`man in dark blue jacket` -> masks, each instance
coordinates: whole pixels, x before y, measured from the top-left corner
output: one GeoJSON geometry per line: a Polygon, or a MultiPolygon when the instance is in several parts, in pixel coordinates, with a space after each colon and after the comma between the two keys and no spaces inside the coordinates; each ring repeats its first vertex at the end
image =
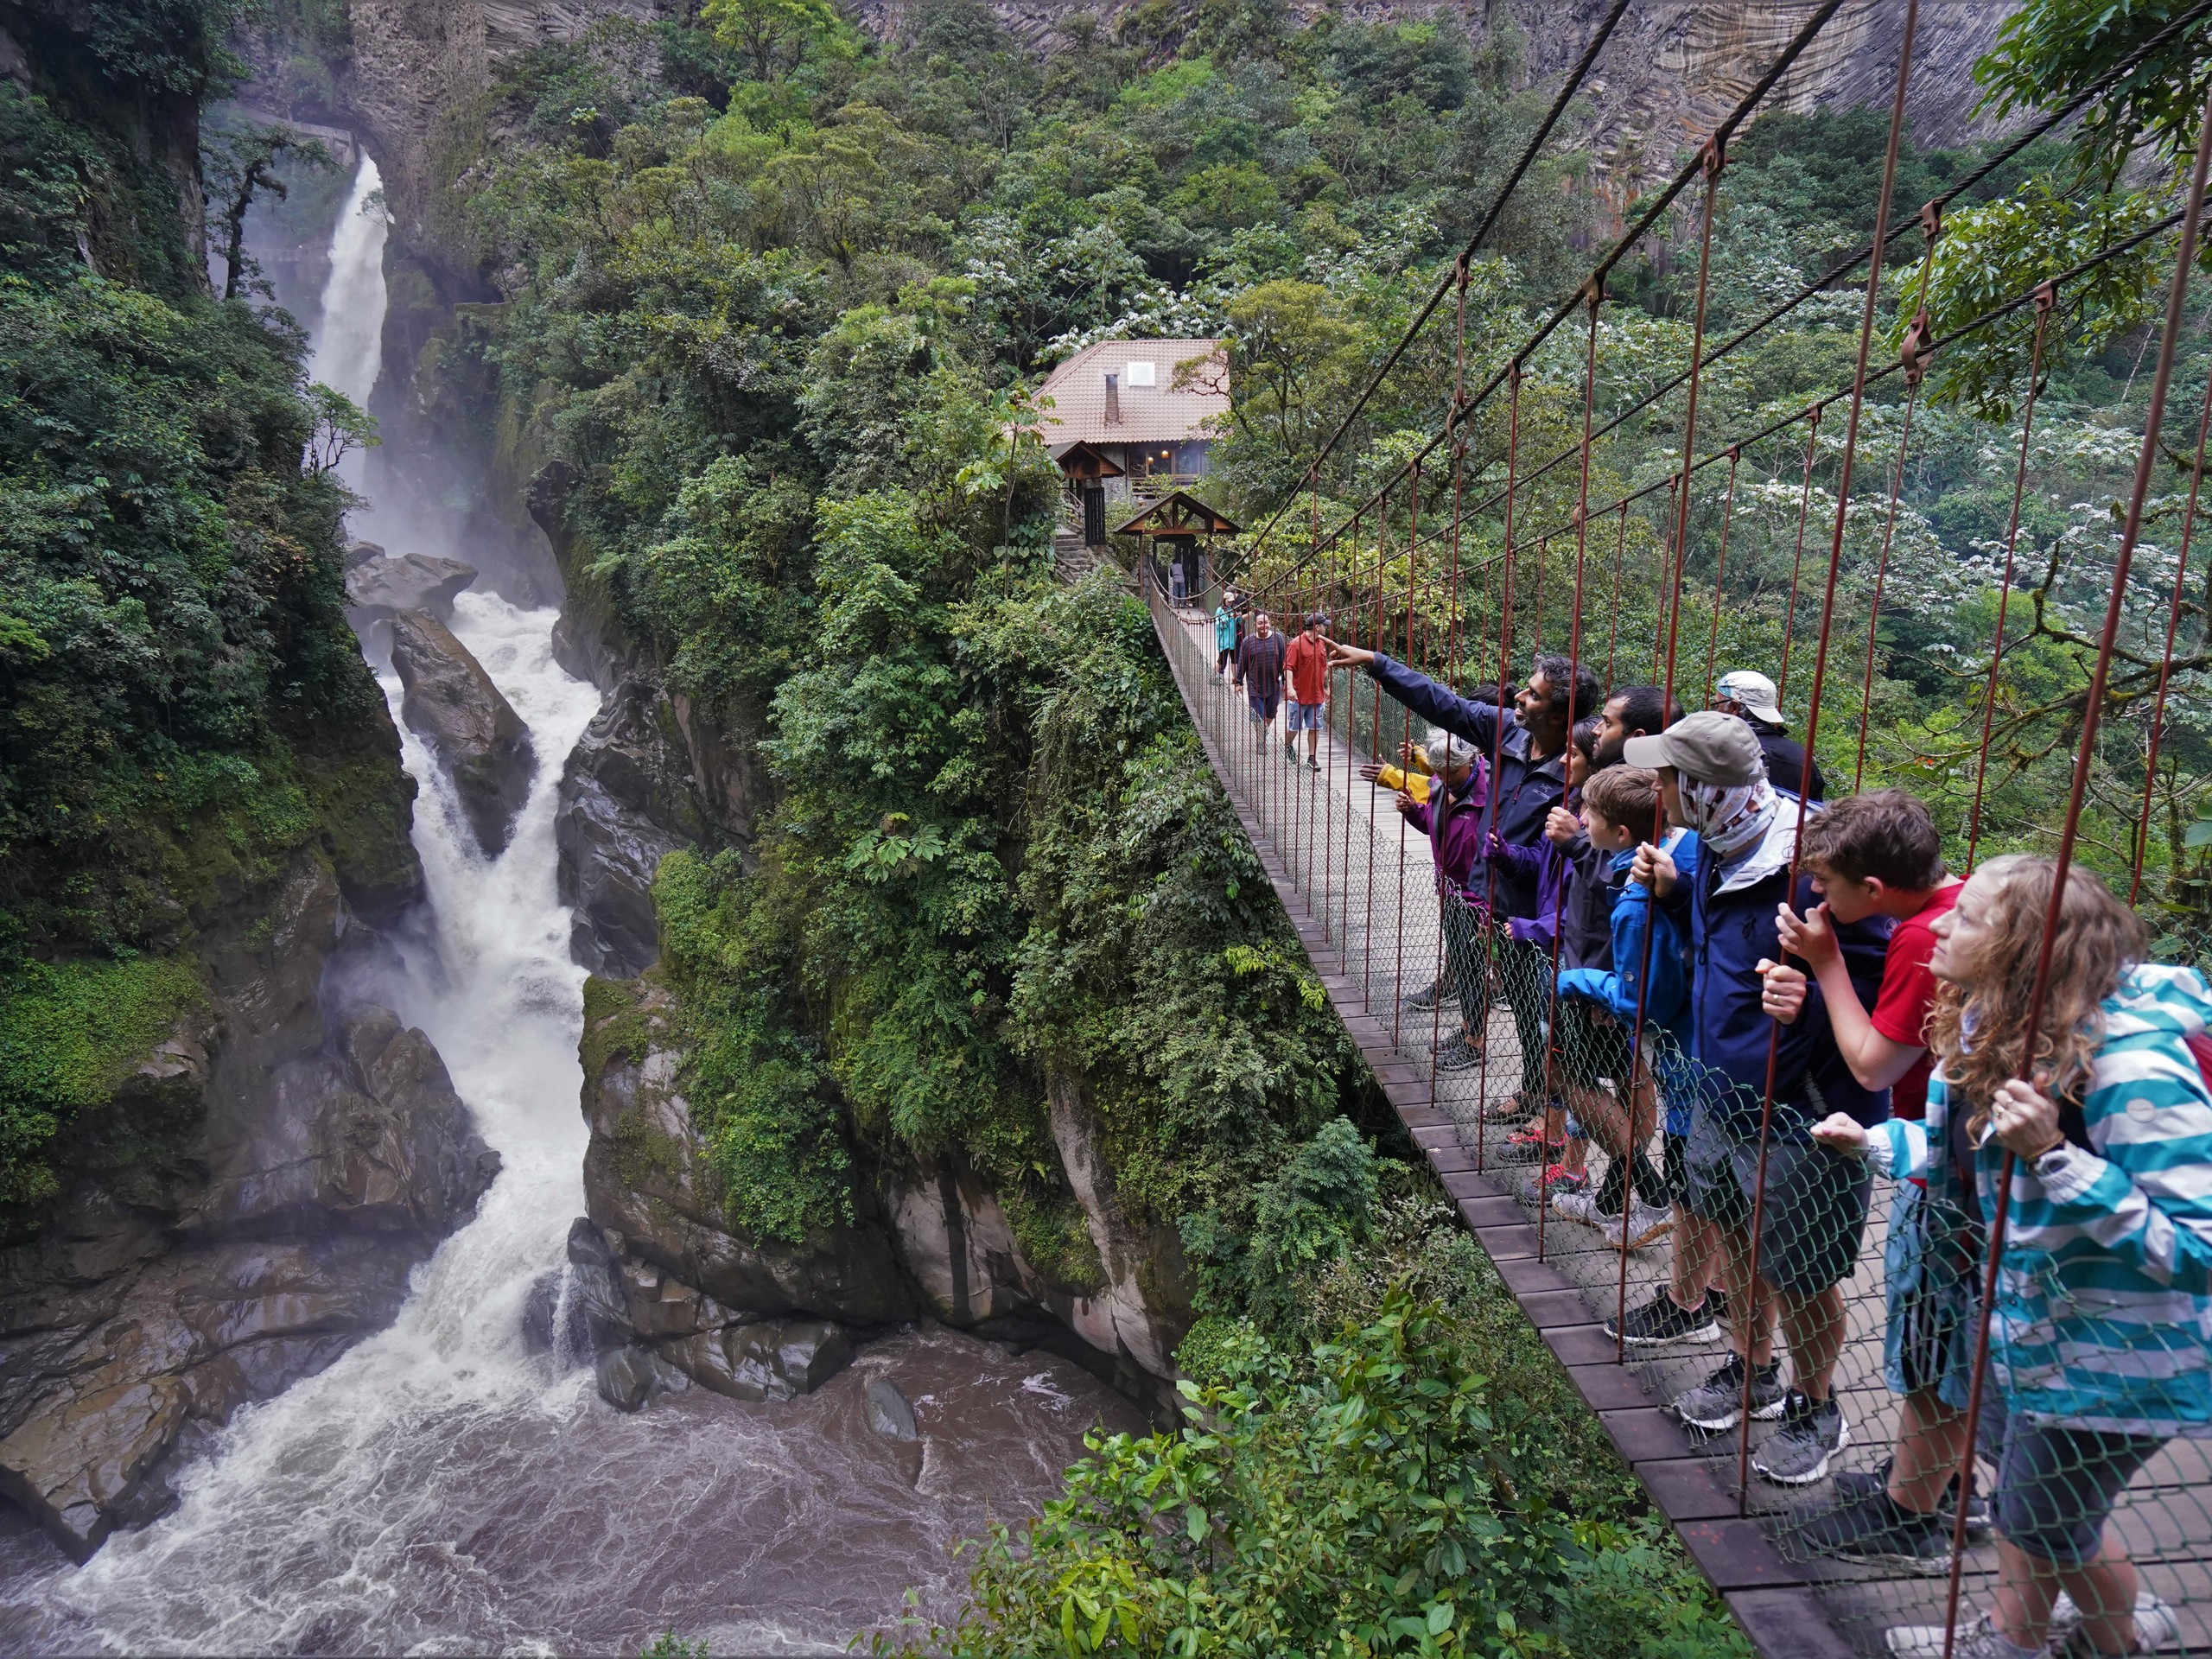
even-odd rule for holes
{"type": "MultiPolygon", "coordinates": [[[[1484,846],[1492,834],[1507,845],[1540,848],[1548,815],[1565,800],[1567,743],[1573,721],[1599,712],[1603,696],[1594,673],[1564,655],[1542,654],[1512,704],[1510,723],[1501,725],[1497,703],[1468,699],[1385,654],[1344,645],[1329,640],[1332,666],[1366,670],[1389,696],[1439,728],[1474,742],[1483,756],[1496,756],[1496,767],[1481,825],[1484,846]]],[[[1546,1105],[1542,1026],[1550,988],[1548,961],[1541,982],[1522,964],[1501,963],[1522,1048],[1522,1083],[1514,1108],[1523,1116],[1546,1105]]],[[[1536,877],[1485,860],[1468,884],[1469,896],[1487,905],[1497,920],[1534,919],[1539,912],[1536,877]]]]}
{"type": "MultiPolygon", "coordinates": [[[[1764,1010],[1762,963],[1780,957],[1776,906],[1817,902],[1808,877],[1791,878],[1800,807],[1772,789],[1755,734],[1733,716],[1710,711],[1690,715],[1660,735],[1630,740],[1624,747],[1628,764],[1656,768],[1669,821],[1697,832],[1697,856],[1680,862],[1649,843],[1637,854],[1637,880],[1650,879],[1661,904],[1684,923],[1691,950],[1690,1056],[1700,1080],[1686,1160],[1688,1209],[1721,1230],[1737,1352],[1705,1382],[1673,1402],[1682,1420],[1710,1433],[1727,1429],[1741,1420],[1748,1367],[1751,1415],[1783,1421],[1754,1457],[1753,1468],[1785,1485],[1818,1481],[1849,1436],[1830,1384],[1847,1332],[1841,1283],[1853,1273],[1863,1237],[1870,1184],[1862,1166],[1813,1142],[1809,1126],[1837,1110],[1871,1126],[1888,1116],[1888,1091],[1862,1089],[1836,1046],[1824,1002],[1782,1027],[1764,1010]],[[1773,1085],[1759,1211],[1758,1285],[1751,1283],[1750,1255],[1770,1052],[1773,1085]],[[1792,1359],[1793,1386],[1784,1389],[1771,1348],[1776,1313],[1792,1359]]],[[[1878,992],[1889,926],[1880,920],[1836,930],[1855,992],[1870,1009],[1878,992]]]]}

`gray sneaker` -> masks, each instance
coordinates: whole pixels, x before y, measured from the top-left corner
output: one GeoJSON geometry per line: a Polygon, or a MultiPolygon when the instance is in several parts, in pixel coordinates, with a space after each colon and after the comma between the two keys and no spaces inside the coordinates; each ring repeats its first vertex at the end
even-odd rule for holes
{"type": "Polygon", "coordinates": [[[1466,1042],[1462,1035],[1449,1039],[1435,1050],[1435,1064],[1438,1071],[1448,1072],[1462,1071],[1478,1068],[1483,1060],[1483,1051],[1466,1042]]]}
{"type": "Polygon", "coordinates": [[[1826,1477],[1831,1459],[1849,1443],[1848,1426],[1834,1397],[1816,1403],[1800,1390],[1791,1389],[1782,1413],[1783,1427],[1763,1445],[1751,1459],[1751,1469],[1768,1480],[1785,1485],[1808,1485],[1826,1477]]]}
{"type": "Polygon", "coordinates": [[[1433,1009],[1437,1005],[1440,986],[1438,982],[1432,982],[1427,987],[1408,996],[1402,1005],[1406,1011],[1427,1012],[1433,1009]]]}
{"type": "MultiPolygon", "coordinates": [[[[1683,1423],[1711,1433],[1732,1428],[1741,1421],[1744,1401],[1745,1363],[1740,1356],[1733,1354],[1701,1383],[1675,1397],[1670,1407],[1683,1423]]],[[[1783,1414],[1789,1392],[1779,1380],[1779,1362],[1771,1362],[1751,1377],[1751,1414],[1754,1420],[1770,1421],[1783,1414]]]]}

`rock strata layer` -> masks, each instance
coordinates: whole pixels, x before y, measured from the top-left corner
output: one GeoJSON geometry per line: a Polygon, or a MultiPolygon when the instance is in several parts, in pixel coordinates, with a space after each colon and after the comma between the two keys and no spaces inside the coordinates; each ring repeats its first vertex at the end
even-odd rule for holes
{"type": "Polygon", "coordinates": [[[504,851],[534,776],[537,761],[527,728],[472,653],[439,620],[423,610],[402,611],[391,620],[391,660],[404,688],[402,719],[429,743],[454,783],[461,805],[479,845],[488,857],[504,851]]]}

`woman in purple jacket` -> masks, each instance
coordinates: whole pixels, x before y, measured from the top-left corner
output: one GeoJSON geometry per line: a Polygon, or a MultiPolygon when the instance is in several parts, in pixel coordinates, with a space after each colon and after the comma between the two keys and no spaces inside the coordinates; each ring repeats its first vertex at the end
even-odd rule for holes
{"type": "Polygon", "coordinates": [[[1445,1071],[1465,1070],[1479,1063],[1488,981],[1482,960],[1479,932],[1467,889],[1481,851],[1481,822],[1487,798],[1487,766],[1473,742],[1436,730],[1423,746],[1432,773],[1444,780],[1441,791],[1432,787],[1425,802],[1402,789],[1396,794],[1396,807],[1409,825],[1429,837],[1442,902],[1446,948],[1451,954],[1463,1017],[1460,1033],[1437,1051],[1437,1066],[1445,1071]]]}

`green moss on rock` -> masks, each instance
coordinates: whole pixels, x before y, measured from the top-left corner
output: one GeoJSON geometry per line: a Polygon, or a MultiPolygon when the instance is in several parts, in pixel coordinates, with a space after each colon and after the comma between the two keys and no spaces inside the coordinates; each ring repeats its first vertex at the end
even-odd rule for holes
{"type": "Polygon", "coordinates": [[[0,1204],[22,1205],[48,1197],[56,1190],[55,1174],[43,1154],[65,1122],[79,1112],[105,1104],[154,1048],[170,1035],[180,1015],[205,999],[205,989],[193,966],[174,958],[144,957],[24,963],[0,984],[0,1204]]]}

